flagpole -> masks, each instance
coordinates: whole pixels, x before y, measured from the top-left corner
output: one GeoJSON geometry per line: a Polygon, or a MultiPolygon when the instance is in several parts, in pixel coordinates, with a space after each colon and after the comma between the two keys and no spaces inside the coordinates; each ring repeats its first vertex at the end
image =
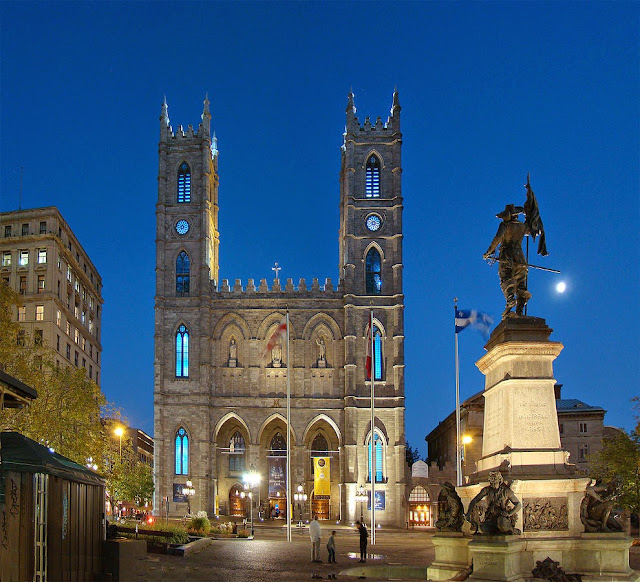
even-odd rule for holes
{"type": "Polygon", "coordinates": [[[372,354],[371,371],[371,450],[370,454],[371,460],[371,472],[370,476],[371,480],[371,544],[375,546],[375,484],[376,466],[374,461],[376,457],[375,452],[375,375],[375,363],[376,355],[374,349],[374,326],[373,309],[371,309],[370,314],[371,353],[372,354]]]}
{"type": "Polygon", "coordinates": [[[455,328],[455,321],[457,314],[457,296],[454,300],[454,325],[455,347],[455,365],[456,387],[456,458],[456,474],[457,486],[462,486],[461,460],[460,415],[459,373],[458,335],[458,334],[455,328]]]}
{"type": "Polygon", "coordinates": [[[286,489],[287,509],[286,513],[287,525],[287,541],[292,543],[291,518],[291,470],[290,466],[291,454],[290,437],[291,433],[290,422],[290,401],[291,391],[290,387],[291,365],[290,338],[289,311],[287,306],[286,317],[287,356],[287,417],[286,421],[287,427],[286,454],[286,489]]]}

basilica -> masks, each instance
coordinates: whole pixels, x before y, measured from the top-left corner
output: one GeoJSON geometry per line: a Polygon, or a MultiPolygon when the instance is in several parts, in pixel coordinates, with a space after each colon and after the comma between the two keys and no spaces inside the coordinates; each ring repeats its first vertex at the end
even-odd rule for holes
{"type": "Polygon", "coordinates": [[[184,515],[188,503],[192,512],[231,516],[248,516],[248,496],[244,476],[251,470],[261,478],[252,495],[254,510],[270,518],[286,518],[286,405],[287,379],[291,389],[291,491],[296,493],[295,517],[350,521],[371,515],[371,479],[375,486],[374,504],[376,524],[404,525],[407,513],[405,445],[403,260],[400,103],[395,90],[389,118],[358,120],[352,92],[348,97],[340,176],[339,281],[219,280],[218,155],[216,139],[211,137],[211,115],[206,98],[199,127],[171,128],[166,102],[160,116],[156,257],[154,413],[155,417],[155,507],[164,514],[184,515]],[[375,387],[374,423],[371,412],[371,383],[367,374],[367,327],[373,310],[371,373],[375,387]],[[289,351],[281,338],[265,354],[265,347],[289,310],[289,351]]]}

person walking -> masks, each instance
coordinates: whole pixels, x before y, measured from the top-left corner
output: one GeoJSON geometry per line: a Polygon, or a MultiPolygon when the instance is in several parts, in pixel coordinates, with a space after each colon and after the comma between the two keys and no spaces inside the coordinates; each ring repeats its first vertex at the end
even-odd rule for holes
{"type": "Polygon", "coordinates": [[[368,539],[368,532],[365,525],[359,521],[357,521],[356,524],[358,528],[359,532],[360,540],[360,562],[362,563],[366,562],[366,555],[368,539]]]}
{"type": "Polygon", "coordinates": [[[310,538],[312,545],[312,558],[311,562],[316,563],[321,563],[320,556],[319,557],[320,551],[321,528],[316,515],[309,526],[309,532],[310,538]]]}
{"type": "Polygon", "coordinates": [[[332,530],[330,538],[329,536],[327,544],[328,556],[328,563],[336,563],[335,550],[335,538],[336,530],[332,530]]]}

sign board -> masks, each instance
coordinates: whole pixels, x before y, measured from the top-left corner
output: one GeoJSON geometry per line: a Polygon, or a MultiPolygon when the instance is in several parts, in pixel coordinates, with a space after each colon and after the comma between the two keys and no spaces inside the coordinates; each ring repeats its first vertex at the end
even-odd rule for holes
{"type": "MultiPolygon", "coordinates": [[[[385,510],[385,490],[375,490],[375,511],[385,510]]],[[[371,492],[369,489],[367,492],[368,498],[368,502],[367,509],[371,511],[371,492]]]]}
{"type": "Polygon", "coordinates": [[[180,483],[173,483],[173,502],[180,502],[187,503],[187,497],[182,494],[182,491],[186,484],[180,483]]]}

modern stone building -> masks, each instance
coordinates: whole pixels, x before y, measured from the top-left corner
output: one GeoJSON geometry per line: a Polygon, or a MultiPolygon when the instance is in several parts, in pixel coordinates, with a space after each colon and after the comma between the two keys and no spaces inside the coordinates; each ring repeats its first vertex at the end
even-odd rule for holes
{"type": "Polygon", "coordinates": [[[88,377],[100,385],[100,359],[102,348],[100,339],[102,296],[102,282],[99,273],[69,226],[55,207],[41,208],[0,213],[0,279],[22,296],[23,304],[15,314],[25,333],[17,340],[47,344],[56,351],[56,362],[84,368],[88,377]]]}
{"type": "Polygon", "coordinates": [[[287,368],[291,368],[291,488],[309,496],[303,514],[352,522],[361,514],[355,497],[358,486],[370,483],[369,448],[374,437],[377,523],[402,525],[405,520],[404,342],[402,267],[402,221],[400,104],[395,91],[389,119],[359,122],[351,93],[348,99],[340,176],[339,281],[262,281],[219,280],[218,181],[217,139],[211,139],[209,103],[206,99],[200,127],[172,130],[165,102],[160,118],[155,319],[155,451],[156,507],[168,496],[172,515],[187,511],[181,491],[188,479],[193,485],[192,511],[241,516],[247,509],[242,503],[243,473],[252,468],[260,474],[259,503],[267,515],[284,517],[286,510],[285,464],[287,368]],[[373,368],[376,390],[375,427],[371,426],[370,400],[371,382],[365,378],[366,330],[372,307],[374,312],[374,351],[373,368]],[[282,339],[262,358],[267,343],[289,309],[291,354],[282,339]]]}

